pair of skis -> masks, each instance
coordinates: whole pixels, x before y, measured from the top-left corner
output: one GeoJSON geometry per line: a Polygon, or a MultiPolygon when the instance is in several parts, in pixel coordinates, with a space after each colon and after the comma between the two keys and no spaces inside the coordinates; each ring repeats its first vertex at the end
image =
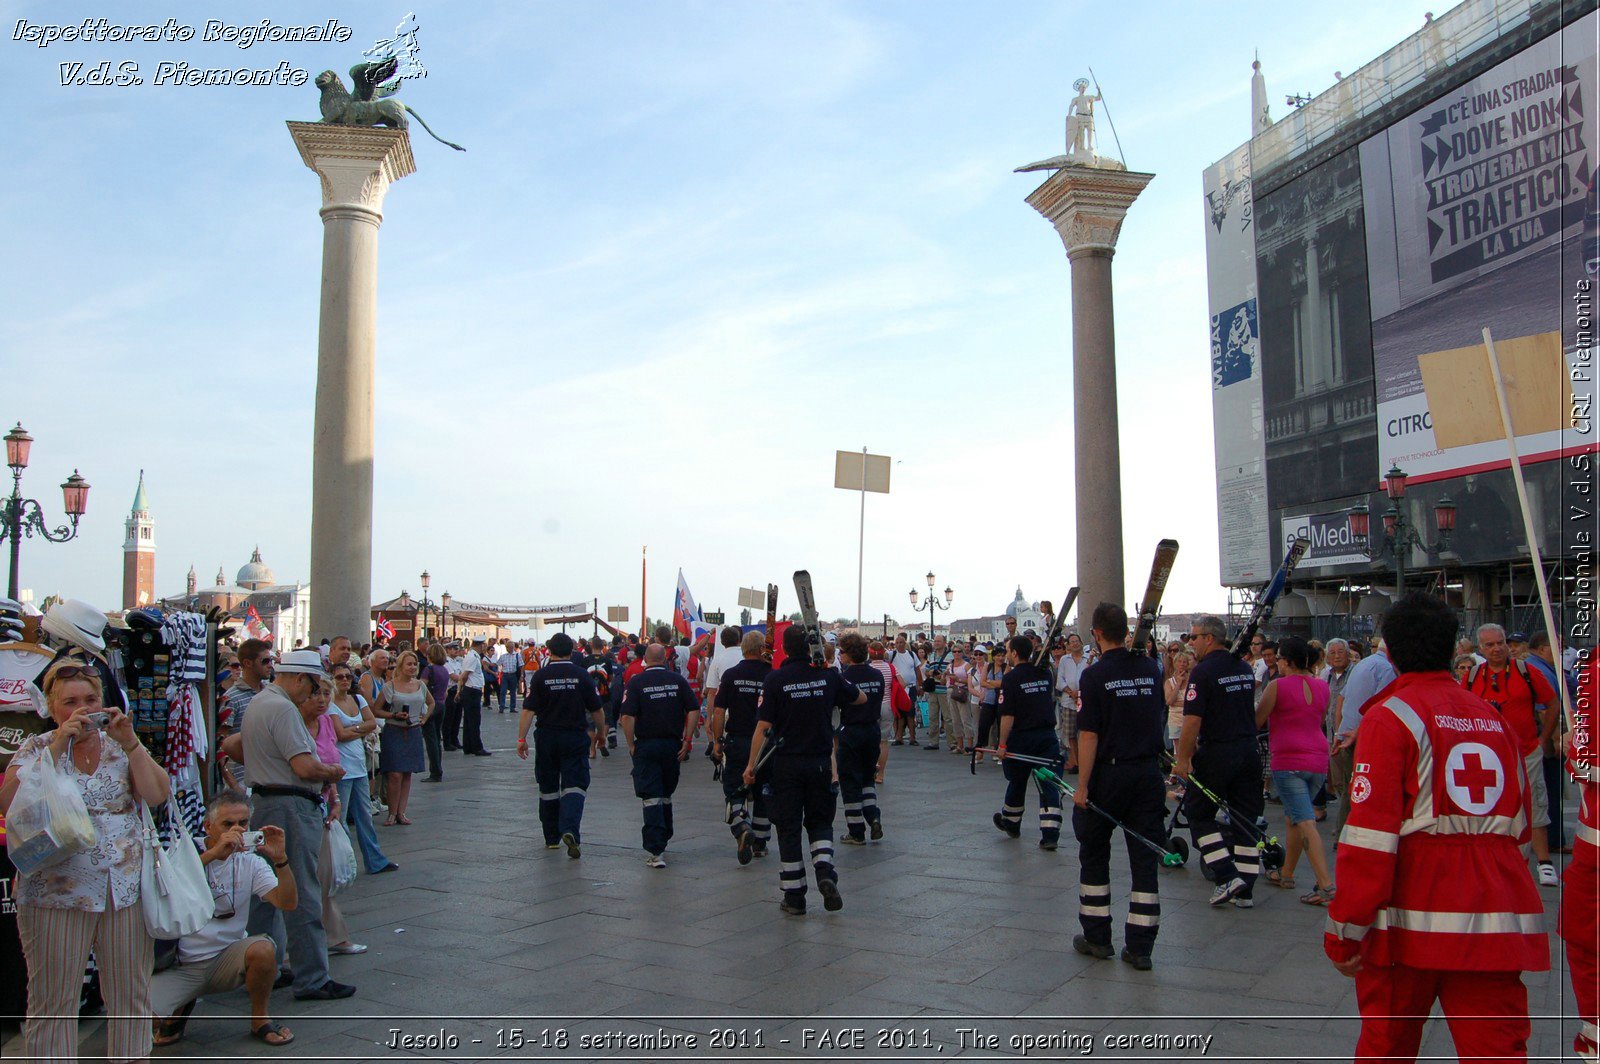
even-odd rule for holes
{"type": "Polygon", "coordinates": [[[1289,577],[1309,549],[1310,543],[1308,538],[1300,537],[1292,541],[1278,570],[1259,596],[1245,625],[1239,633],[1230,651],[1236,657],[1242,656],[1247,650],[1253,637],[1270,619],[1277,602],[1286,589],[1289,577]]]}
{"type": "MultiPolygon", "coordinates": [[[[1155,656],[1152,644],[1155,621],[1159,614],[1160,604],[1179,550],[1179,544],[1176,540],[1168,538],[1159,541],[1146,587],[1136,614],[1137,624],[1134,636],[1134,649],[1148,652],[1155,656]]],[[[1079,594],[1079,586],[1074,586],[1069,589],[1065,600],[1033,661],[1035,665],[1043,667],[1048,663],[1050,648],[1059,636],[1067,617],[1079,594]]]]}

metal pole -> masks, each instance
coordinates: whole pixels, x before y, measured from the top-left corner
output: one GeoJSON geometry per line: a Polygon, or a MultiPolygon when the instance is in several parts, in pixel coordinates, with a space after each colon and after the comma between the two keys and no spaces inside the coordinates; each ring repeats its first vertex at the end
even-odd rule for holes
{"type": "Polygon", "coordinates": [[[1396,600],[1404,596],[1404,561],[1406,552],[1409,548],[1408,538],[1409,525],[1405,513],[1403,498],[1396,502],[1397,515],[1395,537],[1396,579],[1396,600]]]}
{"type": "Polygon", "coordinates": [[[21,470],[14,470],[14,489],[8,505],[7,520],[10,538],[9,581],[8,597],[15,601],[19,593],[20,541],[22,533],[20,480],[21,470]]]}
{"type": "MultiPolygon", "coordinates": [[[[863,446],[862,453],[860,506],[860,519],[858,545],[858,595],[857,622],[863,623],[863,607],[864,541],[864,521],[868,449],[863,446]]],[[[11,596],[15,597],[15,589],[11,596]]]]}

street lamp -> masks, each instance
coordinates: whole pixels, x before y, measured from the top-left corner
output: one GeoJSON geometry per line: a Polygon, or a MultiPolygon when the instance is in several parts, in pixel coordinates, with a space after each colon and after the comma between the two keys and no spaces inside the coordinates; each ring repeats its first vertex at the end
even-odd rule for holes
{"type": "Polygon", "coordinates": [[[1383,528],[1381,538],[1375,543],[1370,543],[1370,509],[1362,502],[1350,511],[1349,526],[1357,547],[1371,559],[1377,562],[1387,552],[1393,552],[1396,569],[1396,597],[1403,595],[1405,556],[1411,548],[1421,549],[1430,557],[1446,562],[1459,558],[1450,547],[1456,521],[1456,505],[1447,493],[1434,504],[1434,520],[1439,539],[1431,543],[1424,540],[1407,518],[1403,505],[1408,475],[1396,465],[1385,476],[1385,492],[1391,502],[1381,516],[1383,528]]]}
{"type": "Polygon", "coordinates": [[[428,592],[431,582],[429,571],[425,570],[420,575],[420,580],[423,593],[421,605],[421,630],[416,634],[419,641],[427,636],[427,627],[428,611],[430,603],[428,596],[428,592]]]}
{"type": "Polygon", "coordinates": [[[449,613],[452,601],[450,593],[446,590],[441,597],[441,628],[447,624],[451,624],[451,635],[454,636],[453,623],[449,617],[449,613]]]}
{"type": "Polygon", "coordinates": [[[52,531],[45,524],[42,508],[36,500],[22,498],[19,479],[28,464],[33,438],[19,423],[5,435],[6,461],[13,473],[13,491],[0,510],[0,539],[10,538],[9,597],[16,600],[19,591],[20,544],[23,537],[37,535],[51,542],[66,542],[76,536],[80,519],[86,511],[89,484],[76,470],[61,486],[65,511],[71,522],[52,531]]]}
{"type": "Polygon", "coordinates": [[[909,591],[910,604],[915,612],[928,612],[930,616],[929,637],[933,635],[937,610],[950,610],[954,592],[948,585],[944,590],[944,603],[941,604],[933,590],[936,583],[935,574],[931,571],[925,574],[929,590],[924,604],[919,605],[919,592],[914,588],[909,591]]]}

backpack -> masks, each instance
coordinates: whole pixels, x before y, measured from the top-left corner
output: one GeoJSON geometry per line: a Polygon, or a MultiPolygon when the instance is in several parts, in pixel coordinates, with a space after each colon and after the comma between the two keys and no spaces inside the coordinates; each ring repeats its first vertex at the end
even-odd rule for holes
{"type": "Polygon", "coordinates": [[[609,698],[611,681],[611,674],[603,662],[599,662],[588,669],[596,687],[598,696],[603,700],[609,698]]]}
{"type": "MultiPolygon", "coordinates": [[[[1513,667],[1510,671],[1520,675],[1529,695],[1530,703],[1535,709],[1536,718],[1539,700],[1529,672],[1529,668],[1526,662],[1520,659],[1513,659],[1512,663],[1513,667]]],[[[1476,694],[1476,685],[1479,677],[1487,663],[1476,663],[1469,671],[1466,682],[1466,689],[1476,694]]],[[[1498,703],[1490,702],[1498,711],[1500,707],[1498,703]]]]}

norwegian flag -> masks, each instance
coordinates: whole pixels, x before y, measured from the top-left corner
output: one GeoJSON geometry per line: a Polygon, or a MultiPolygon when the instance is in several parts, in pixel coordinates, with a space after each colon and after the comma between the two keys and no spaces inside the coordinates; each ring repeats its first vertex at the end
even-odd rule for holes
{"type": "Polygon", "coordinates": [[[383,639],[390,640],[394,639],[394,630],[392,625],[387,618],[382,618],[377,622],[376,629],[377,636],[383,639]]]}
{"type": "Polygon", "coordinates": [[[263,621],[254,605],[250,605],[247,609],[245,625],[249,637],[263,640],[270,643],[274,640],[272,634],[263,621]]]}

